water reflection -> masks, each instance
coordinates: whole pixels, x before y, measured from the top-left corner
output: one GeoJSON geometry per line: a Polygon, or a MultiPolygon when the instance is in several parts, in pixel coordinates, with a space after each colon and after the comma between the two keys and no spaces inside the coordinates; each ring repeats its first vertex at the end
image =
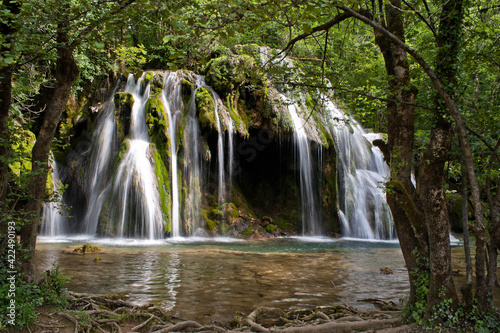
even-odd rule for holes
{"type": "MultiPolygon", "coordinates": [[[[306,307],[346,302],[360,308],[372,308],[371,303],[360,301],[367,298],[377,298],[397,302],[408,293],[407,274],[398,244],[356,242],[340,240],[309,241],[305,239],[276,239],[263,241],[226,241],[188,240],[157,243],[146,246],[124,246],[128,242],[102,244],[104,251],[98,254],[75,255],[70,251],[83,240],[66,243],[53,243],[41,242],[37,244],[37,260],[40,270],[46,270],[54,263],[60,266],[71,278],[69,289],[77,292],[100,293],[122,293],[130,295],[130,301],[140,304],[157,303],[169,311],[171,315],[207,323],[216,318],[230,319],[239,312],[249,313],[258,306],[280,307],[284,309],[306,307]],[[380,274],[380,268],[388,266],[395,272],[391,275],[380,274]]],[[[93,239],[92,243],[101,242],[93,239]]]]}

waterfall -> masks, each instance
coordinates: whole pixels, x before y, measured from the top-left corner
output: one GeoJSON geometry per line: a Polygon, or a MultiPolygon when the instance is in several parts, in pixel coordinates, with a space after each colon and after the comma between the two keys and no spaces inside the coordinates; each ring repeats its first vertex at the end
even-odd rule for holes
{"type": "Polygon", "coordinates": [[[197,81],[197,87],[192,93],[188,108],[188,117],[186,127],[184,134],[185,156],[184,157],[184,173],[187,184],[187,195],[185,201],[185,211],[184,215],[186,224],[190,226],[194,232],[201,227],[201,174],[202,168],[199,149],[200,145],[200,133],[197,116],[196,115],[196,107],[195,96],[196,90],[201,85],[197,81]]]}
{"type": "MultiPolygon", "coordinates": [[[[43,211],[42,223],[40,233],[43,236],[47,236],[52,237],[59,236],[65,233],[64,226],[65,217],[61,214],[60,210],[61,206],[61,197],[58,197],[56,201],[52,201],[44,204],[43,211]]],[[[52,167],[52,187],[55,194],[56,192],[58,196],[63,195],[60,191],[62,185],[60,180],[59,173],[59,169],[56,162],[53,162],[52,167]]]]}
{"type": "Polygon", "coordinates": [[[182,113],[181,109],[182,105],[180,79],[177,73],[167,73],[166,81],[163,90],[162,97],[162,102],[166,109],[169,123],[170,143],[171,173],[172,188],[171,223],[171,237],[180,237],[180,214],[179,197],[178,174],[176,139],[176,120],[179,114],[182,113]]]}
{"type": "Polygon", "coordinates": [[[224,181],[224,148],[223,141],[224,143],[223,135],[223,131],[219,117],[218,107],[218,103],[215,94],[212,89],[210,89],[214,101],[217,126],[218,134],[218,177],[219,175],[218,182],[218,199],[219,205],[223,204],[225,200],[224,181]]]}
{"type": "MultiPolygon", "coordinates": [[[[229,191],[232,191],[232,183],[234,164],[234,144],[233,137],[234,125],[231,117],[228,113],[228,154],[229,152],[228,161],[228,185],[229,191]]],[[[231,200],[231,192],[229,192],[229,196],[231,200]]]]}
{"type": "Polygon", "coordinates": [[[128,148],[118,166],[113,185],[113,196],[118,199],[113,201],[117,207],[112,207],[119,213],[114,215],[118,220],[117,236],[122,237],[137,236],[150,239],[157,239],[162,237],[163,229],[163,223],[159,209],[158,196],[153,168],[148,157],[150,144],[145,119],[145,105],[149,97],[150,85],[146,87],[145,91],[141,95],[141,79],[135,84],[133,79],[128,81],[125,91],[131,93],[134,99],[131,115],[130,137],[126,139],[128,148]]]}
{"type": "MultiPolygon", "coordinates": [[[[204,77],[198,77],[198,85],[209,90],[211,94],[214,103],[216,122],[218,134],[217,154],[218,158],[218,202],[221,206],[225,201],[225,192],[224,188],[225,180],[224,171],[225,173],[224,154],[224,132],[221,123],[219,112],[218,100],[216,92],[209,86],[208,87],[205,83],[204,77]]],[[[230,156],[230,161],[232,158],[230,156]]]]}
{"type": "Polygon", "coordinates": [[[105,175],[109,173],[113,154],[113,147],[117,144],[115,134],[114,101],[114,92],[118,85],[113,92],[102,115],[95,132],[92,144],[91,166],[89,186],[91,190],[89,196],[86,213],[84,219],[86,222],[86,226],[85,230],[86,234],[92,235],[96,234],[99,217],[104,202],[111,188],[108,178],[105,175]]]}
{"type": "MultiPolygon", "coordinates": [[[[297,173],[289,178],[291,199],[300,195],[300,206],[292,213],[301,212],[302,235],[321,235],[325,230],[323,217],[336,215],[333,148],[324,144],[334,136],[337,155],[339,211],[344,237],[376,239],[395,238],[391,215],[382,186],[390,173],[381,153],[371,142],[381,136],[364,132],[363,128],[338,109],[331,100],[323,96],[323,109],[309,118],[308,99],[304,93],[297,96],[281,93],[273,86],[270,100],[279,101],[263,117],[254,123],[250,112],[244,114],[244,120],[236,113],[230,114],[215,91],[205,84],[204,77],[177,72],[166,72],[161,74],[163,85],[160,93],[157,74],[152,73],[151,85],[144,85],[146,74],[137,80],[130,74],[123,92],[112,96],[96,119],[91,147],[90,160],[67,165],[63,175],[70,174],[85,191],[86,209],[77,217],[87,234],[156,239],[164,238],[164,219],[171,222],[171,237],[178,237],[182,234],[195,235],[204,222],[214,221],[220,233],[219,223],[229,217],[221,218],[220,212],[231,194],[243,195],[239,186],[253,180],[233,176],[235,149],[241,162],[241,145],[234,147],[233,135],[238,131],[241,139],[251,130],[273,128],[289,133],[293,130],[293,160],[289,151],[283,152],[287,169],[294,169],[297,173]],[[202,97],[214,100],[214,109],[199,108],[199,112],[209,112],[210,124],[199,123],[196,102],[196,93],[202,87],[209,92],[202,97]],[[189,104],[184,108],[189,92],[183,91],[195,77],[196,81],[192,88],[189,104]],[[151,94],[151,111],[146,116],[146,105],[151,94]],[[332,194],[328,207],[324,204],[328,199],[325,191],[332,194]],[[217,161],[209,162],[215,153],[217,148],[217,161]],[[322,187],[327,181],[332,182],[326,190],[322,187]],[[154,114],[161,109],[165,111],[163,116],[154,114]],[[151,145],[149,137],[150,132],[154,134],[151,145]],[[215,130],[217,130],[217,146],[215,142],[215,130]],[[213,186],[206,185],[212,178],[213,186]],[[204,193],[212,188],[214,193],[204,193]],[[276,117],[271,120],[264,117],[276,117]]],[[[56,229],[61,217],[53,214],[57,207],[48,204],[45,208],[42,235],[58,235],[64,231],[56,229]]],[[[261,150],[258,146],[252,146],[256,155],[261,150]]],[[[245,197],[236,197],[234,202],[245,201],[245,197]]],[[[54,182],[59,177],[54,167],[54,182]]],[[[243,207],[241,215],[245,216],[247,207],[243,207]]],[[[260,198],[256,198],[254,205],[258,205],[260,198]]],[[[283,139],[278,132],[278,140],[283,139]]]]}
{"type": "Polygon", "coordinates": [[[370,239],[391,239],[395,237],[390,209],[385,199],[383,185],[389,175],[389,169],[385,162],[381,151],[372,145],[372,141],[382,137],[378,134],[366,133],[364,129],[355,121],[349,118],[346,114],[339,110],[331,100],[324,98],[326,111],[330,111],[338,154],[339,176],[341,180],[340,193],[340,216],[343,228],[343,236],[348,237],[370,239]]]}
{"type": "Polygon", "coordinates": [[[292,103],[283,95],[281,95],[287,105],[287,108],[291,118],[294,130],[295,145],[298,151],[297,157],[298,157],[300,169],[300,187],[303,230],[302,228],[303,235],[321,235],[321,230],[319,218],[319,211],[317,206],[316,193],[314,189],[314,186],[316,179],[313,178],[313,165],[309,142],[305,129],[306,122],[301,119],[298,114],[299,107],[298,107],[297,103],[292,103]]]}

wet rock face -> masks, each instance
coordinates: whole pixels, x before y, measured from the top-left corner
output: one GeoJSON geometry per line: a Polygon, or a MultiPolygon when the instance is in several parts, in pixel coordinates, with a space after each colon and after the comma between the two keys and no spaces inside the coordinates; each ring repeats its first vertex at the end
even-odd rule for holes
{"type": "Polygon", "coordinates": [[[131,118],[131,114],[134,102],[134,99],[131,93],[121,92],[117,92],[114,97],[115,111],[115,115],[118,133],[119,142],[122,142],[127,135],[129,135],[130,130],[131,118]]]}

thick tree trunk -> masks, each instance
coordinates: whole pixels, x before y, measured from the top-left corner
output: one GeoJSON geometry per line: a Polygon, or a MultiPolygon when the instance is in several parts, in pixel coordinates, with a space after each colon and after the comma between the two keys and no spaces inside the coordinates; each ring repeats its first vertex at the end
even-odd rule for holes
{"type": "Polygon", "coordinates": [[[8,67],[5,67],[0,70],[0,156],[5,158],[0,159],[0,211],[3,217],[5,216],[7,209],[8,179],[8,169],[9,171],[8,158],[10,148],[8,126],[8,119],[11,102],[12,80],[12,69],[8,67]]]}
{"type": "MultiPolygon", "coordinates": [[[[417,189],[423,202],[427,226],[433,232],[429,232],[431,274],[428,301],[427,316],[432,313],[434,305],[439,303],[446,299],[451,299],[455,305],[459,302],[455,285],[451,273],[451,253],[449,237],[449,221],[444,183],[445,175],[444,169],[448,156],[451,139],[451,122],[446,116],[446,106],[442,97],[436,96],[435,103],[435,113],[436,125],[431,135],[431,139],[422,158],[420,165],[417,189]]],[[[435,73],[447,87],[447,91],[450,96],[455,96],[458,57],[461,37],[462,17],[462,0],[449,0],[444,3],[441,12],[437,39],[438,49],[435,73]]]]}
{"type": "Polygon", "coordinates": [[[455,305],[459,302],[451,273],[451,254],[449,234],[449,222],[446,198],[444,186],[444,167],[447,160],[451,137],[451,123],[441,118],[437,123],[431,135],[431,139],[422,158],[417,178],[417,191],[423,204],[424,215],[429,237],[429,249],[430,279],[428,299],[427,315],[431,314],[433,306],[446,299],[451,299],[455,305]]]}
{"type": "MultiPolygon", "coordinates": [[[[0,212],[1,216],[0,221],[0,244],[3,237],[6,233],[8,221],[3,218],[7,215],[8,204],[7,203],[7,196],[9,191],[8,176],[9,169],[8,160],[10,150],[10,146],[8,122],[9,111],[11,106],[12,95],[12,76],[13,70],[12,66],[5,66],[0,69],[0,158],[0,186],[0,212]]],[[[15,29],[9,20],[0,24],[0,33],[4,38],[0,51],[3,54],[12,50],[14,41],[12,37],[15,32],[15,29]]],[[[18,15],[20,4],[9,0],[3,0],[3,6],[12,13],[18,15]]]]}
{"type": "Polygon", "coordinates": [[[59,26],[57,39],[58,45],[57,49],[58,53],[55,76],[56,80],[55,88],[44,113],[43,121],[32,152],[32,174],[29,197],[26,207],[28,213],[27,220],[21,231],[21,239],[22,247],[27,253],[27,259],[23,260],[22,267],[28,278],[32,278],[35,273],[35,269],[33,261],[33,256],[36,240],[36,235],[39,225],[40,217],[40,213],[44,200],[48,169],[48,160],[53,139],[55,135],[56,129],[66,105],[69,97],[71,88],[79,73],[77,65],[73,56],[73,48],[69,47],[65,26],[59,26]]]}
{"type": "Polygon", "coordinates": [[[466,174],[466,169],[464,161],[462,160],[461,170],[462,176],[462,214],[463,232],[464,248],[466,267],[466,279],[465,284],[461,288],[463,300],[467,308],[471,308],[472,294],[472,286],[473,280],[472,263],[470,249],[469,236],[468,213],[468,184],[466,174]]]}
{"type": "Polygon", "coordinates": [[[468,179],[470,185],[476,223],[473,230],[476,240],[476,256],[475,260],[476,270],[476,296],[481,310],[487,311],[490,306],[488,302],[485,273],[486,249],[486,237],[483,212],[479,187],[475,171],[472,153],[464,121],[453,99],[445,89],[440,79],[420,54],[402,41],[396,36],[369,18],[341,4],[338,8],[369,25],[386,36],[406,50],[419,64],[428,76],[439,94],[443,99],[447,108],[455,122],[466,166],[468,179]]]}
{"type": "Polygon", "coordinates": [[[500,185],[500,179],[498,179],[496,183],[497,192],[495,196],[496,197],[492,197],[490,191],[488,191],[488,202],[490,209],[490,228],[489,226],[490,242],[488,252],[489,256],[487,269],[486,290],[487,293],[492,295],[497,281],[497,264],[498,252],[500,249],[500,185]]]}
{"type": "MultiPolygon", "coordinates": [[[[411,85],[409,65],[405,50],[377,31],[375,31],[375,40],[383,55],[387,74],[390,78],[389,85],[392,101],[387,104],[388,139],[389,163],[391,170],[391,180],[387,197],[388,203],[391,208],[396,230],[409,274],[410,286],[409,304],[416,302],[415,276],[413,272],[421,270],[413,251],[417,250],[422,256],[427,256],[427,232],[421,215],[416,208],[415,203],[411,196],[414,190],[411,180],[411,167],[413,144],[414,122],[414,112],[415,108],[412,104],[415,100],[417,92],[411,85]],[[400,101],[405,103],[395,103],[400,101]]],[[[387,29],[404,41],[404,28],[400,11],[401,1],[393,0],[385,8],[386,15],[387,29]]]]}

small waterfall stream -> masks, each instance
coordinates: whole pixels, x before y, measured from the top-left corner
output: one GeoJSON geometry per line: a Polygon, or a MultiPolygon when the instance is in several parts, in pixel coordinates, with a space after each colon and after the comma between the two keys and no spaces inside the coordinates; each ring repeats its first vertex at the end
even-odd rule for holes
{"type": "Polygon", "coordinates": [[[188,107],[188,117],[185,131],[184,132],[185,151],[184,162],[184,173],[187,184],[187,192],[185,200],[185,213],[184,211],[185,224],[189,226],[194,234],[201,226],[201,192],[202,170],[202,165],[200,157],[200,131],[196,111],[195,93],[200,85],[197,81],[197,87],[191,93],[191,98],[188,107]]]}
{"type": "Polygon", "coordinates": [[[294,134],[296,145],[298,152],[298,157],[300,168],[300,186],[302,211],[303,235],[321,235],[321,229],[319,220],[316,196],[314,189],[315,180],[313,178],[313,166],[308,138],[305,131],[305,121],[299,118],[297,110],[298,106],[290,101],[287,101],[287,106],[292,122],[294,129],[294,134]]]}
{"type": "Polygon", "coordinates": [[[168,118],[169,127],[170,143],[171,173],[172,190],[171,223],[171,237],[180,237],[180,216],[179,193],[178,177],[177,154],[177,149],[176,144],[177,140],[176,133],[176,125],[177,119],[181,111],[182,104],[181,93],[180,79],[177,73],[171,73],[167,73],[166,81],[163,88],[162,98],[162,102],[165,107],[168,118]]]}
{"type": "MultiPolygon", "coordinates": [[[[100,213],[104,202],[111,188],[111,183],[105,175],[109,174],[112,164],[113,150],[117,143],[117,139],[115,135],[116,126],[114,115],[115,108],[114,103],[114,93],[118,88],[118,83],[113,92],[102,115],[92,140],[91,168],[89,186],[91,189],[85,217],[86,224],[85,233],[91,235],[96,233],[100,213]]],[[[129,77],[129,80],[133,79],[129,77]]]]}
{"type": "MultiPolygon", "coordinates": [[[[61,212],[61,205],[60,198],[55,198],[58,200],[49,202],[45,204],[43,209],[42,226],[40,232],[41,235],[45,236],[54,237],[62,235],[65,233],[64,223],[65,219],[61,212]]],[[[56,162],[52,162],[52,188],[55,193],[61,194],[61,182],[59,174],[59,169],[56,162]]]]}
{"type": "Polygon", "coordinates": [[[149,139],[145,119],[145,105],[149,97],[150,91],[149,83],[142,94],[142,77],[136,84],[133,79],[128,81],[125,91],[131,93],[135,101],[132,107],[130,137],[127,141],[128,148],[117,169],[113,186],[113,194],[116,198],[113,210],[119,212],[112,215],[118,218],[117,237],[128,237],[132,236],[150,239],[157,239],[163,236],[163,223],[159,209],[157,188],[152,165],[148,157],[149,139]]]}
{"type": "MultiPolygon", "coordinates": [[[[222,127],[222,124],[219,113],[219,105],[217,95],[215,91],[211,87],[206,85],[203,77],[199,77],[198,85],[210,91],[214,104],[216,121],[218,136],[217,146],[218,166],[218,202],[219,206],[223,204],[226,198],[225,193],[225,173],[224,150],[224,131],[222,127]]],[[[231,155],[229,159],[231,166],[232,157],[231,155]]],[[[232,143],[229,148],[232,150],[232,143]]],[[[232,132],[230,136],[232,140],[232,132]]]]}
{"type": "Polygon", "coordinates": [[[339,173],[342,180],[340,190],[340,215],[343,226],[343,237],[374,239],[395,239],[395,233],[392,223],[392,216],[388,205],[385,199],[383,185],[389,176],[389,169],[383,159],[382,151],[372,145],[372,141],[382,137],[378,134],[366,133],[364,129],[355,121],[339,110],[331,100],[325,98],[325,109],[330,112],[336,139],[336,144],[339,155],[339,173]]]}

